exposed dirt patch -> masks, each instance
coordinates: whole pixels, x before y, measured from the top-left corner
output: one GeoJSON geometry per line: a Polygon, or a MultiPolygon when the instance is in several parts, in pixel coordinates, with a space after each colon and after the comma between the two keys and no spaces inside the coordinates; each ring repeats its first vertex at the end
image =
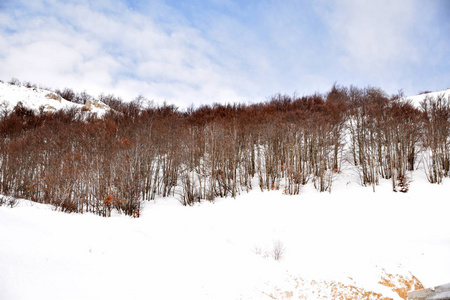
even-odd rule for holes
{"type": "Polygon", "coordinates": [[[401,275],[387,273],[383,268],[383,273],[379,282],[379,284],[383,285],[390,288],[395,292],[403,299],[407,300],[407,292],[422,289],[424,288],[422,284],[416,277],[412,275],[408,277],[401,275]]]}
{"type": "Polygon", "coordinates": [[[297,277],[291,277],[292,285],[292,290],[287,290],[275,287],[270,293],[263,293],[273,299],[333,299],[352,300],[356,299],[367,300],[393,300],[392,298],[386,297],[381,294],[375,292],[369,291],[351,284],[345,284],[340,282],[315,280],[307,281],[297,277]]]}
{"type": "Polygon", "coordinates": [[[59,102],[61,102],[61,99],[63,99],[59,96],[52,93],[49,93],[48,95],[47,93],[45,97],[51,99],[55,100],[59,102]]]}
{"type": "MultiPolygon", "coordinates": [[[[330,299],[353,300],[393,300],[392,298],[384,295],[379,292],[370,291],[359,286],[349,277],[351,283],[344,283],[335,281],[315,280],[305,280],[299,277],[290,275],[286,278],[286,282],[282,288],[275,286],[262,293],[272,299],[330,299]]],[[[378,284],[389,288],[397,294],[401,298],[406,300],[408,291],[423,289],[422,283],[412,274],[408,275],[390,274],[383,269],[378,284]]]]}

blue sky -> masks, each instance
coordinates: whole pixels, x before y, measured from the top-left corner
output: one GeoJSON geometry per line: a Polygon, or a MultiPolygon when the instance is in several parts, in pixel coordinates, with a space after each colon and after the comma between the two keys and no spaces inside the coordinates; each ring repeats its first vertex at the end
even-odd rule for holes
{"type": "Polygon", "coordinates": [[[86,91],[96,96],[101,93],[119,95],[125,100],[131,100],[140,94],[151,100],[184,106],[216,103],[263,101],[276,93],[304,95],[328,91],[333,84],[382,87],[389,94],[402,90],[409,96],[428,89],[434,91],[450,88],[450,1],[442,0],[417,1],[396,0],[362,1],[352,0],[324,1],[273,1],[193,0],[189,1],[161,0],[150,1],[76,0],[46,0],[10,1],[0,0],[0,79],[9,80],[13,77],[53,88],[70,87],[77,91],[86,91]]]}

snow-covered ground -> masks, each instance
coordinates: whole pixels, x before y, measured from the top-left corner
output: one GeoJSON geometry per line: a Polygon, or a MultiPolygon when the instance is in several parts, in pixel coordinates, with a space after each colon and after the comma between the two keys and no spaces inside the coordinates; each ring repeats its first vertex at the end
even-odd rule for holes
{"type": "Polygon", "coordinates": [[[445,90],[427,93],[423,93],[423,94],[406,97],[405,98],[409,100],[414,106],[419,107],[421,102],[427,97],[432,98],[436,98],[440,96],[445,97],[443,98],[448,99],[450,96],[450,88],[445,90]]]}
{"type": "MultiPolygon", "coordinates": [[[[310,185],[305,186],[298,197],[283,195],[281,191],[262,192],[256,189],[248,193],[243,193],[235,199],[218,199],[213,203],[206,202],[190,207],[183,207],[176,198],[162,198],[146,203],[141,218],[135,219],[119,215],[107,218],[86,214],[67,214],[53,211],[51,207],[22,200],[16,208],[0,207],[0,299],[247,299],[335,299],[338,295],[356,299],[402,298],[388,286],[381,284],[387,277],[398,282],[402,277],[412,283],[414,275],[426,286],[434,286],[450,282],[450,198],[450,180],[446,180],[440,185],[429,185],[421,169],[409,175],[412,180],[408,194],[393,193],[389,181],[381,181],[374,194],[371,187],[362,187],[351,168],[336,176],[331,193],[319,193],[310,185]],[[281,259],[273,259],[278,249],[281,259]]],[[[10,110],[20,101],[27,107],[36,110],[43,106],[48,110],[82,106],[56,97],[48,91],[0,83],[0,108],[10,110]]],[[[420,102],[426,95],[420,95],[410,100],[420,102]]]]}
{"type": "Polygon", "coordinates": [[[206,202],[192,207],[184,207],[174,198],[159,199],[147,203],[140,219],[116,215],[108,219],[88,214],[67,214],[53,211],[49,206],[23,201],[15,208],[0,207],[0,299],[274,299],[333,299],[337,288],[355,291],[354,287],[395,299],[402,299],[389,288],[379,283],[383,274],[399,274],[407,278],[417,277],[427,287],[450,282],[450,219],[449,180],[440,185],[429,184],[420,170],[413,174],[409,193],[392,193],[389,181],[382,181],[374,194],[371,187],[360,187],[349,172],[343,173],[335,180],[332,193],[317,193],[312,186],[306,186],[298,196],[286,196],[280,191],[262,192],[257,189],[233,199],[218,199],[213,203],[206,202]],[[272,258],[276,247],[284,250],[279,261],[272,258]]]}
{"type": "Polygon", "coordinates": [[[0,113],[12,111],[17,104],[21,102],[23,106],[36,112],[36,113],[42,110],[45,112],[50,112],[58,110],[65,110],[74,108],[79,111],[84,111],[97,114],[98,117],[102,117],[110,108],[102,102],[94,100],[84,105],[68,101],[54,93],[50,91],[37,88],[16,85],[0,82],[0,113]]]}

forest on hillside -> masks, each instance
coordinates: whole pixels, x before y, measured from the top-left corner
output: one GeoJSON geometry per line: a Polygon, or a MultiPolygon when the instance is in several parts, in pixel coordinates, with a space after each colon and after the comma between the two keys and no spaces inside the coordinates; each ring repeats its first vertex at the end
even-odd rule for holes
{"type": "MultiPolygon", "coordinates": [[[[103,118],[81,116],[76,110],[58,111],[52,113],[36,112],[18,104],[12,111],[0,110],[0,194],[45,203],[49,203],[66,212],[89,212],[108,217],[113,210],[139,218],[142,203],[157,197],[176,196],[185,206],[204,200],[212,201],[218,197],[232,197],[255,188],[263,190],[283,189],[284,194],[299,194],[303,185],[311,182],[319,192],[331,191],[334,177],[341,172],[342,165],[349,163],[358,171],[361,184],[375,188],[380,178],[391,179],[393,191],[408,191],[408,172],[422,165],[430,183],[441,183],[444,177],[450,176],[450,100],[443,97],[427,98],[417,108],[399,95],[389,96],[379,88],[360,88],[335,85],[326,93],[300,97],[279,94],[259,104],[215,104],[182,110],[172,105],[142,105],[142,96],[129,104],[113,96],[100,96],[100,100],[113,108],[103,118]]],[[[54,91],[67,100],[82,103],[91,97],[85,93],[76,93],[69,89],[54,91]]]]}

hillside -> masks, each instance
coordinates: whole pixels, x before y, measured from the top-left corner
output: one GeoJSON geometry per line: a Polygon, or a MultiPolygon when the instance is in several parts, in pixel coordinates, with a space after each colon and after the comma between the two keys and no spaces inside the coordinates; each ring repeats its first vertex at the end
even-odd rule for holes
{"type": "Polygon", "coordinates": [[[60,110],[65,110],[74,109],[79,112],[89,112],[95,114],[99,117],[102,117],[110,108],[105,104],[96,100],[90,101],[84,105],[68,101],[55,93],[50,91],[41,89],[36,87],[0,82],[0,110],[10,112],[20,103],[26,108],[32,110],[36,113],[41,112],[52,112],[60,110]]]}
{"type": "Polygon", "coordinates": [[[433,98],[442,97],[446,99],[450,96],[450,89],[444,89],[446,90],[431,92],[427,92],[412,96],[406,97],[406,99],[410,101],[417,107],[419,107],[420,103],[427,97],[429,98],[433,98]]]}
{"type": "Polygon", "coordinates": [[[426,287],[447,282],[450,277],[449,241],[450,222],[447,216],[450,205],[444,195],[448,194],[450,182],[440,185],[429,185],[420,173],[412,174],[414,182],[409,193],[392,193],[387,180],[381,183],[376,193],[353,182],[350,170],[340,176],[333,193],[318,193],[311,184],[304,188],[301,195],[285,197],[280,191],[264,192],[256,190],[233,199],[217,199],[214,204],[207,202],[190,207],[183,206],[173,196],[146,203],[139,220],[115,214],[107,219],[89,214],[66,214],[53,211],[51,207],[21,200],[16,208],[0,207],[0,239],[3,245],[0,249],[0,298],[5,299],[268,299],[389,299],[401,300],[407,290],[421,287],[420,280],[426,287]]]}
{"type": "MultiPolygon", "coordinates": [[[[119,114],[105,114],[103,118],[77,118],[61,109],[59,114],[28,114],[16,109],[0,116],[0,238],[4,246],[0,248],[0,299],[228,299],[405,299],[407,291],[447,283],[450,276],[450,226],[448,193],[450,189],[450,154],[447,147],[450,136],[450,99],[428,99],[429,108],[417,108],[403,99],[387,96],[381,89],[334,86],[328,93],[297,98],[279,95],[264,103],[248,105],[224,105],[204,106],[184,112],[169,104],[142,109],[136,102],[127,104],[111,101],[119,114]]],[[[24,97],[17,100],[28,106],[32,95],[39,95],[41,103],[52,104],[46,93],[7,86],[24,97]]]]}

